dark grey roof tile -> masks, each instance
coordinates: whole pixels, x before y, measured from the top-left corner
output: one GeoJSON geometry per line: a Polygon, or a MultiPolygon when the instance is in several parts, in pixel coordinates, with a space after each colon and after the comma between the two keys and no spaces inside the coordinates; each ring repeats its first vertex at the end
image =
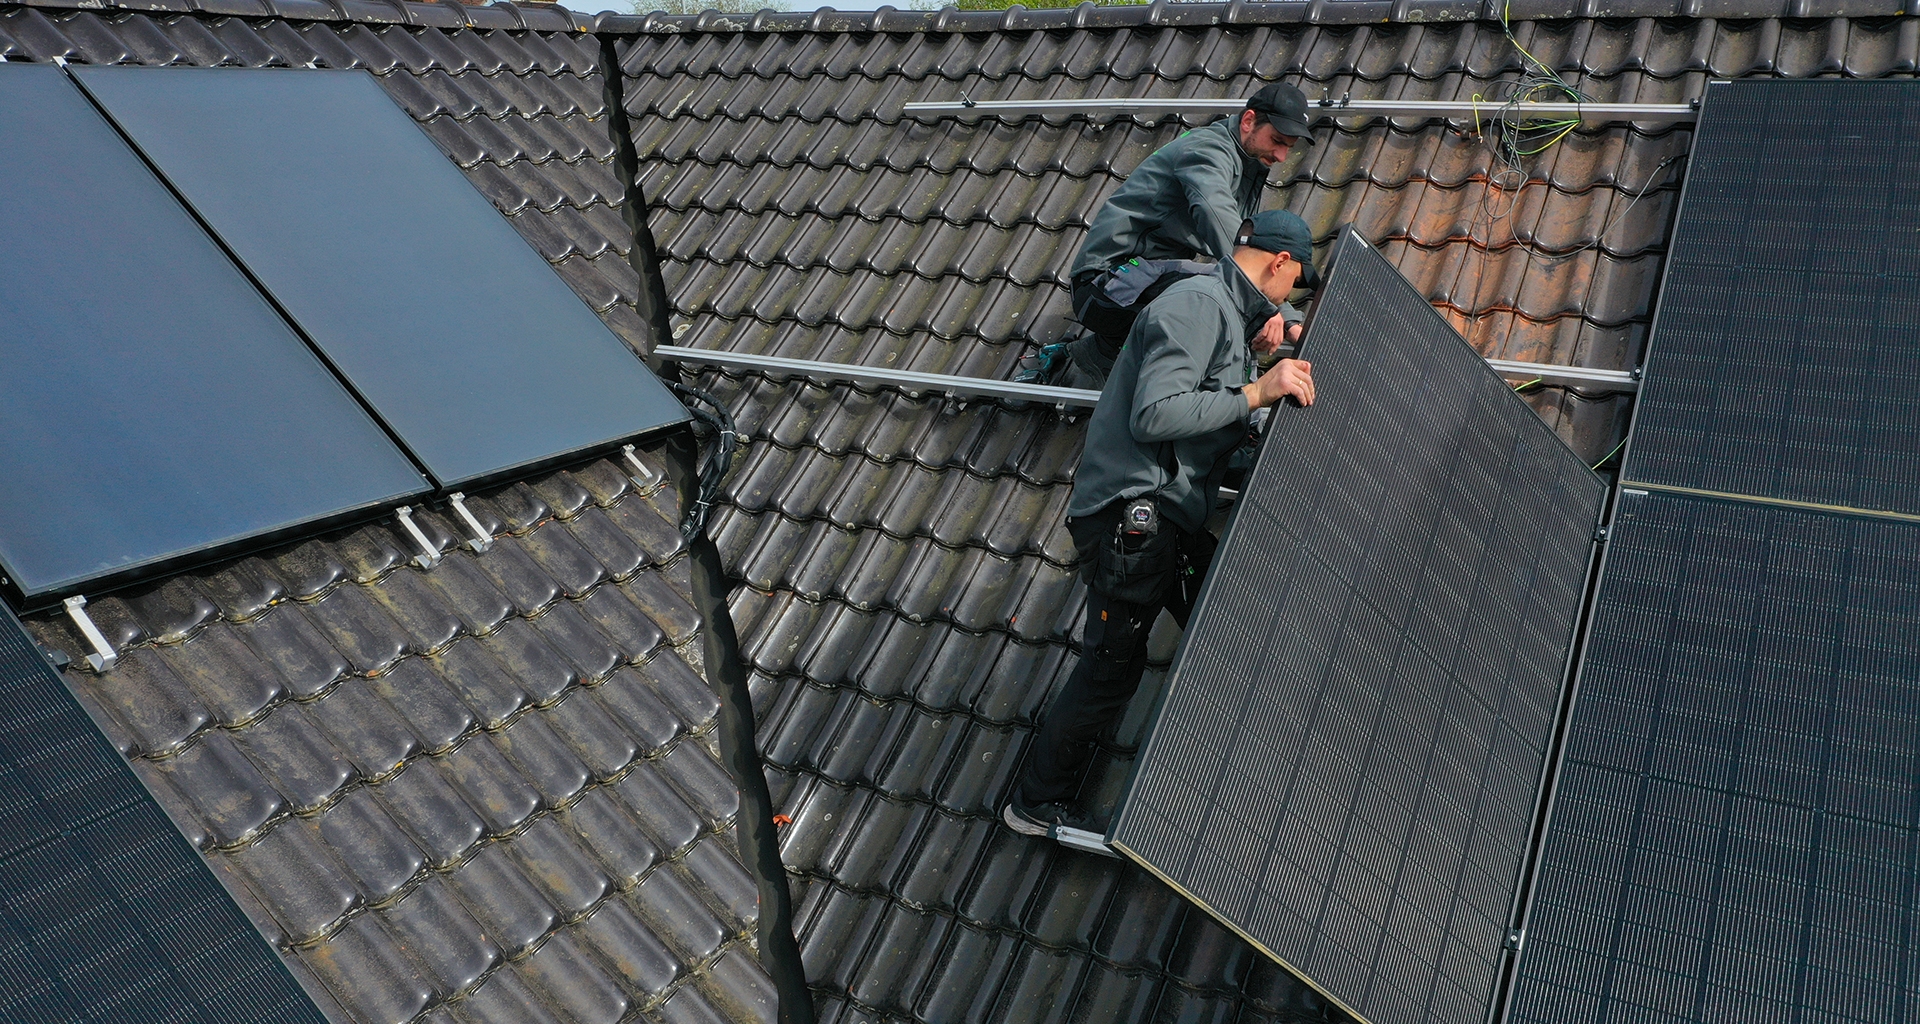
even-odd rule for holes
{"type": "MultiPolygon", "coordinates": [[[[436,760],[440,773],[465,799],[466,804],[484,818],[487,833],[498,835],[517,829],[542,808],[542,795],[501,751],[495,733],[475,735],[450,754],[436,760]]],[[[515,727],[534,718],[529,715],[515,721],[515,727]]]]}
{"type": "Polygon", "coordinates": [[[643,1000],[664,995],[679,976],[681,966],[675,954],[648,929],[623,901],[610,900],[570,932],[577,943],[592,950],[624,987],[643,1000]]]}
{"type": "Polygon", "coordinates": [[[453,893],[449,884],[442,878],[430,875],[416,888],[391,906],[379,911],[379,915],[399,944],[420,962],[437,995],[442,998],[468,990],[500,960],[502,954],[453,893]]]}
{"type": "MultiPolygon", "coordinates": [[[[593,679],[601,678],[621,661],[637,662],[667,638],[659,626],[636,605],[623,587],[603,585],[578,604],[578,609],[597,625],[601,639],[585,638],[589,650],[593,651],[592,668],[576,653],[575,660],[593,679]],[[602,665],[603,660],[610,654],[616,658],[602,665]],[[604,638],[612,638],[610,647],[604,638]]],[[[657,574],[644,574],[645,578],[658,581],[657,574]]]]}
{"type": "MultiPolygon", "coordinates": [[[[807,758],[822,732],[841,713],[840,705],[849,698],[846,691],[821,686],[790,686],[784,690],[779,701],[770,709],[761,724],[757,743],[763,759],[776,766],[798,767],[808,763],[807,758]]],[[[788,832],[789,841],[802,830],[795,829],[788,832]]]]}
{"type": "Polygon", "coordinates": [[[389,575],[377,585],[367,588],[367,593],[406,633],[410,650],[421,652],[438,650],[461,635],[464,624],[461,616],[446,606],[440,593],[428,580],[428,572],[400,571],[389,575]]]}
{"type": "MultiPolygon", "coordinates": [[[[140,647],[124,650],[109,680],[89,676],[85,690],[126,732],[112,738],[127,756],[149,755],[172,751],[211,723],[213,716],[192,688],[178,676],[153,647],[140,647]]],[[[75,643],[71,650],[83,649],[75,643]]]]}
{"type": "Polygon", "coordinates": [[[894,619],[883,643],[876,644],[857,677],[862,690],[882,694],[905,690],[921,706],[942,709],[956,708],[980,662],[989,660],[1007,638],[1003,633],[973,633],[939,624],[916,628],[904,620],[894,619]],[[898,667],[902,664],[911,666],[902,673],[898,667]]]}
{"type": "Polygon", "coordinates": [[[612,890],[612,881],[572,834],[554,815],[541,817],[523,833],[504,844],[521,871],[541,888],[563,919],[574,919],[584,914],[612,890]]]}
{"type": "Polygon", "coordinates": [[[234,740],[296,812],[320,808],[358,776],[348,759],[329,743],[301,704],[290,703],[281,705],[264,718],[234,734],[234,740]]]}
{"type": "Polygon", "coordinates": [[[482,644],[460,643],[425,661],[476,716],[477,724],[486,729],[496,729],[532,699],[482,644]]]}
{"type": "Polygon", "coordinates": [[[517,768],[523,785],[530,784],[545,807],[563,806],[590,784],[591,772],[555,732],[544,715],[527,713],[500,732],[487,734],[517,768]]]}
{"type": "Polygon", "coordinates": [[[514,619],[506,622],[493,634],[480,640],[481,644],[496,658],[519,687],[530,696],[535,704],[544,705],[558,699],[563,692],[581,681],[580,672],[545,640],[541,632],[524,620],[514,619]]]}
{"type": "Polygon", "coordinates": [[[562,817],[597,858],[615,887],[623,891],[631,888],[660,861],[661,855],[654,843],[643,833],[633,814],[623,807],[611,788],[595,788],[562,813],[562,817]]]}
{"type": "Polygon", "coordinates": [[[886,892],[907,863],[916,837],[934,812],[927,804],[895,800],[879,795],[866,802],[858,821],[848,822],[850,828],[830,865],[832,878],[849,888],[863,891],[886,892]]]}
{"type": "Polygon", "coordinates": [[[625,901],[641,920],[686,962],[697,962],[713,954],[727,937],[729,931],[680,876],[672,869],[661,869],[648,875],[625,901]]]}
{"type": "Polygon", "coordinates": [[[566,1019],[583,1024],[613,1024],[625,1015],[632,1002],[576,937],[574,930],[564,930],[544,943],[523,963],[515,964],[515,971],[556,1006],[566,1019]]]}
{"type": "Polygon", "coordinates": [[[952,815],[943,811],[933,815],[922,835],[912,869],[899,880],[898,893],[901,898],[923,907],[950,912],[957,906],[974,865],[978,862],[997,827],[993,820],[981,817],[952,815]]]}
{"type": "Polygon", "coordinates": [[[434,570],[419,577],[422,584],[429,589],[441,612],[454,617],[463,631],[476,636],[490,633],[516,612],[514,605],[485,573],[475,558],[451,557],[442,561],[434,570]]]}
{"type": "Polygon", "coordinates": [[[432,985],[384,928],[376,915],[362,914],[352,919],[325,944],[325,954],[304,960],[356,1021],[368,1024],[403,1024],[422,1012],[433,995],[432,985]]]}
{"type": "Polygon", "coordinates": [[[656,846],[670,856],[682,852],[700,836],[707,824],[667,783],[660,772],[653,770],[636,770],[614,785],[625,807],[656,846]]]}
{"type": "Polygon", "coordinates": [[[849,992],[863,1006],[887,1013],[912,1014],[915,997],[928,975],[938,963],[937,955],[952,925],[950,918],[894,904],[878,926],[878,931],[858,978],[849,992]]]}
{"type": "Polygon", "coordinates": [[[241,640],[238,629],[222,623],[202,631],[186,644],[163,644],[152,648],[199,697],[202,706],[209,710],[217,723],[228,726],[240,725],[259,716],[269,705],[287,695],[284,686],[271,668],[241,640]]]}
{"type": "Polygon", "coordinates": [[[1125,972],[1096,961],[1089,966],[1080,995],[1068,1020],[1076,1023],[1100,1021],[1116,1024],[1145,1024],[1152,1019],[1161,994],[1162,979],[1155,976],[1125,972]]]}
{"type": "MultiPolygon", "coordinates": [[[[699,616],[685,598],[686,588],[676,585],[660,572],[642,572],[634,575],[623,587],[624,593],[665,635],[668,642],[678,645],[690,639],[699,625],[699,616]]],[[[623,644],[630,649],[638,648],[639,643],[651,637],[651,632],[636,624],[631,632],[621,638],[623,644]]]]}
{"type": "Polygon", "coordinates": [[[1016,954],[1010,976],[1002,992],[995,1019],[1013,1024],[1059,1024],[1067,1019],[1071,1001],[1058,998],[1058,993],[1075,991],[1090,962],[1083,954],[1060,952],[1029,944],[1016,954]]]}
{"type": "Polygon", "coordinates": [[[1011,726],[998,726],[976,721],[971,723],[936,798],[940,806],[958,814],[993,815],[999,811],[1006,797],[1028,735],[1026,730],[1011,726]]]}
{"type": "Polygon", "coordinates": [[[403,67],[405,63],[401,55],[388,45],[385,32],[365,24],[349,23],[335,30],[339,38],[352,53],[357,66],[366,68],[383,77],[403,67]]]}
{"type": "Polygon", "coordinates": [[[802,928],[802,917],[796,912],[796,933],[808,981],[843,991],[849,987],[862,954],[889,906],[886,900],[875,896],[853,893],[831,886],[822,886],[818,904],[802,928]]]}
{"type": "Polygon", "coordinates": [[[990,723],[1035,722],[1040,707],[1053,682],[1065,677],[1071,653],[1062,645],[1010,642],[999,649],[997,658],[979,663],[967,687],[971,713],[990,723]]]}
{"type": "Polygon", "coordinates": [[[229,858],[265,906],[282,935],[278,942],[303,943],[317,939],[360,904],[361,897],[353,882],[328,851],[311,822],[296,818],[284,821],[257,841],[235,850],[229,858]]]}
{"type": "MultiPolygon", "coordinates": [[[[748,1022],[752,1024],[772,1024],[778,1017],[778,994],[766,973],[746,950],[735,946],[722,955],[707,973],[695,977],[696,991],[704,996],[720,1020],[748,1022]]],[[[676,993],[674,1000],[682,999],[681,993],[676,993]]]]}
{"type": "Polygon", "coordinates": [[[400,658],[416,652],[404,629],[371,599],[363,587],[349,585],[336,588],[323,598],[305,606],[302,610],[332,641],[335,648],[345,655],[356,672],[373,673],[384,671],[400,658]]]}
{"type": "Polygon", "coordinates": [[[372,692],[364,679],[350,678],[343,681],[323,698],[307,706],[308,714],[363,778],[382,778],[401,768],[406,760],[420,750],[420,744],[403,720],[372,692]]]}
{"type": "MultiPolygon", "coordinates": [[[[641,751],[640,743],[619,726],[619,720],[592,693],[576,693],[544,712],[555,732],[585,766],[594,781],[605,781],[630,764],[641,751]]],[[[656,710],[671,726],[671,714],[656,703],[656,710]]],[[[659,728],[653,723],[642,723],[641,728],[659,728]]]]}
{"type": "Polygon", "coordinates": [[[510,957],[517,957],[549,933],[558,921],[558,914],[511,859],[504,844],[496,843],[483,848],[449,878],[464,904],[480,923],[488,936],[510,957]]]}
{"type": "Polygon", "coordinates": [[[699,733],[707,730],[717,718],[720,707],[719,701],[700,676],[672,649],[663,649],[642,667],[655,692],[693,732],[699,733]]]}
{"type": "Polygon", "coordinates": [[[902,716],[898,735],[883,750],[877,750],[864,773],[881,792],[908,799],[931,800],[969,730],[967,719],[958,715],[929,713],[917,708],[910,716],[902,716]]]}
{"type": "Polygon", "coordinates": [[[487,831],[486,823],[466,800],[443,777],[438,762],[422,758],[378,786],[379,796],[434,868],[446,868],[466,855],[487,831]]]}
{"type": "Polygon", "coordinates": [[[1021,942],[1017,937],[1001,932],[970,927],[963,922],[953,929],[941,954],[939,966],[933,973],[916,1007],[924,1020],[990,1020],[995,1002],[1010,971],[1021,942]]]}
{"type": "Polygon", "coordinates": [[[195,821],[218,847],[231,847],[250,838],[272,818],[286,808],[284,800],[223,729],[204,731],[198,740],[175,755],[154,760],[153,765],[176,789],[191,809],[195,821]]]}
{"type": "MultiPolygon", "coordinates": [[[[687,729],[676,712],[665,703],[638,669],[624,668],[591,692],[591,698],[575,696],[574,700],[592,700],[603,704],[645,753],[654,753],[664,749],[687,729]]],[[[584,716],[591,713],[583,708],[579,713],[584,716]]]]}
{"type": "Polygon", "coordinates": [[[688,807],[700,815],[704,830],[717,830],[733,821],[739,810],[739,794],[726,770],[698,743],[682,743],[677,745],[662,759],[654,764],[682,797],[688,807]]]}
{"type": "Polygon", "coordinates": [[[505,537],[497,539],[487,557],[478,561],[480,566],[520,615],[535,615],[560,597],[560,587],[526,549],[524,537],[505,537]]]}
{"type": "Polygon", "coordinates": [[[1028,934],[1036,941],[1056,946],[1084,949],[1089,947],[1120,887],[1120,880],[1125,871],[1121,863],[1108,858],[1075,855],[1058,858],[1048,879],[1028,913],[1026,924],[1028,934]]]}
{"type": "Polygon", "coordinates": [[[423,659],[408,659],[395,666],[391,673],[367,681],[370,690],[384,699],[405,721],[424,750],[430,753],[441,753],[448,750],[475,725],[474,717],[468,708],[447,686],[423,659]]]}
{"type": "Polygon", "coordinates": [[[377,903],[388,899],[422,871],[427,858],[376,797],[374,788],[359,788],[348,793],[325,814],[315,819],[319,836],[354,881],[364,900],[377,903]]]}
{"type": "Polygon", "coordinates": [[[757,883],[724,844],[717,842],[698,843],[679,863],[680,868],[698,891],[702,893],[706,902],[736,934],[749,934],[756,928],[759,917],[759,893],[757,883]]]}
{"type": "Polygon", "coordinates": [[[1206,914],[1189,913],[1169,960],[1169,968],[1195,987],[1235,990],[1243,983],[1256,955],[1251,947],[1206,914]]]}
{"type": "Polygon", "coordinates": [[[530,621],[554,651],[560,652],[578,671],[578,678],[585,680],[601,680],[628,657],[590,622],[581,611],[577,601],[557,602],[543,615],[530,621]]]}

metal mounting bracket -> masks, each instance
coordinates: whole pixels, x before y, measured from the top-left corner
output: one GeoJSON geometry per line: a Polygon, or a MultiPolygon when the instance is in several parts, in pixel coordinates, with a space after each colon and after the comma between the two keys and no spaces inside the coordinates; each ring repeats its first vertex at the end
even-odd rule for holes
{"type": "Polygon", "coordinates": [[[410,506],[402,506],[396,509],[396,517],[401,526],[412,536],[422,553],[413,559],[413,563],[424,570],[433,568],[441,559],[442,555],[412,518],[412,510],[410,506]]]}
{"type": "Polygon", "coordinates": [[[628,443],[622,447],[622,453],[626,461],[631,468],[630,479],[639,491],[648,491],[658,486],[662,479],[660,473],[639,459],[634,445],[628,443]]]}
{"type": "Polygon", "coordinates": [[[1121,857],[1108,845],[1105,835],[1089,831],[1062,826],[1055,826],[1052,831],[1053,839],[1067,847],[1116,859],[1121,857]]]}
{"type": "Polygon", "coordinates": [[[85,659],[96,674],[103,674],[117,663],[118,656],[113,647],[85,610],[87,601],[83,594],[64,599],[64,607],[70,618],[86,640],[94,647],[96,653],[86,655],[85,659]]]}
{"type": "Polygon", "coordinates": [[[449,497],[451,506],[468,527],[473,536],[464,546],[477,553],[483,553],[489,549],[493,541],[491,535],[465,505],[463,492],[454,492],[449,497]]]}

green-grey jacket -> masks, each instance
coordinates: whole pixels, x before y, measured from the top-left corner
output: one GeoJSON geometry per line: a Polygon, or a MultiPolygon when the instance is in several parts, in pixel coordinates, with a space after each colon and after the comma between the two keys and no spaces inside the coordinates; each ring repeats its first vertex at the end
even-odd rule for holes
{"type": "Polygon", "coordinates": [[[1268,168],[1245,151],[1238,140],[1238,117],[1231,117],[1182,135],[1145,159],[1097,213],[1072,267],[1071,275],[1108,270],[1134,257],[1150,259],[1226,258],[1241,222],[1259,211],[1268,168]]]}
{"type": "Polygon", "coordinates": [[[1251,336],[1276,310],[1230,258],[1217,264],[1212,273],[1179,281],[1149,304],[1137,320],[1109,376],[1089,424],[1084,453],[1076,474],[1067,514],[1088,517],[1114,501],[1153,493],[1164,517],[1190,532],[1204,528],[1230,455],[1245,438],[1250,411],[1240,390],[1258,370],[1248,343],[1251,336]]]}

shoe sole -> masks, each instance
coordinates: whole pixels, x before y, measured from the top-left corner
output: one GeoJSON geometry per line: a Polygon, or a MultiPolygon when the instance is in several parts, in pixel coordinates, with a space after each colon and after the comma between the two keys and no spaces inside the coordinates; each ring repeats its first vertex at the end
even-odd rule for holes
{"type": "Polygon", "coordinates": [[[1032,821],[1017,814],[1010,802],[1003,810],[1002,817],[1003,823],[1017,833],[1035,837],[1051,837],[1052,829],[1048,824],[1032,821]]]}

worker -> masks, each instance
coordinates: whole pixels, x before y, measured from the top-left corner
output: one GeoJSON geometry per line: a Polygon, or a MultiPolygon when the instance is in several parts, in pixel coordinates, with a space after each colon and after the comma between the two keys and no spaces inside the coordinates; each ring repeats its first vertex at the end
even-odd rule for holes
{"type": "Polygon", "coordinates": [[[1164,608],[1183,628],[1213,553],[1214,539],[1206,527],[1228,459],[1242,443],[1255,412],[1290,397],[1305,407],[1316,397],[1309,363],[1284,358],[1260,374],[1254,349],[1275,343],[1262,329],[1297,285],[1314,286],[1311,235],[1304,221],[1289,211],[1256,214],[1228,238],[1232,253],[1201,276],[1185,278],[1170,286],[1137,317],[1090,420],[1083,454],[1072,486],[1067,522],[1089,593],[1080,661],[1047,711],[1002,820],[1024,835],[1047,835],[1054,826],[1099,829],[1074,802],[1098,737],[1122,716],[1143,675],[1149,629],[1164,608]]]}
{"type": "MultiPolygon", "coordinates": [[[[1211,266],[1194,258],[1225,259],[1236,227],[1259,210],[1269,168],[1285,160],[1296,142],[1312,144],[1305,96],[1291,84],[1272,83],[1257,91],[1238,115],[1183,134],[1142,162],[1097,213],[1070,270],[1072,312],[1093,337],[1042,351],[1026,377],[1076,386],[1100,388],[1139,310],[1177,278],[1207,271],[1211,266]]],[[[1300,314],[1285,302],[1269,327],[1268,349],[1298,337],[1300,314]]]]}

